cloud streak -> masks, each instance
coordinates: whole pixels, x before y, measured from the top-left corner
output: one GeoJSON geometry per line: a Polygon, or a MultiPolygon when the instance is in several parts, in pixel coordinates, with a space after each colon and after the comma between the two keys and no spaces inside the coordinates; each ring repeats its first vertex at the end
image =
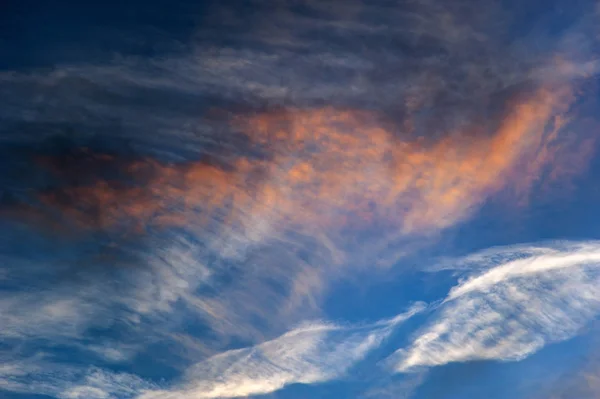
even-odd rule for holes
{"type": "Polygon", "coordinates": [[[371,351],[379,346],[394,330],[396,326],[424,309],[423,305],[416,305],[410,310],[391,319],[361,326],[343,326],[332,324],[311,324],[297,328],[273,340],[262,343],[254,347],[224,352],[192,367],[187,373],[182,387],[167,391],[145,392],[138,399],[165,399],[194,398],[198,399],[243,397],[271,393],[293,383],[310,384],[320,383],[341,377],[356,363],[361,360],[371,351]]]}
{"type": "Polygon", "coordinates": [[[550,343],[570,339],[600,312],[599,270],[600,260],[600,246],[595,242],[576,244],[562,244],[542,248],[544,253],[537,253],[539,248],[525,249],[531,255],[519,258],[522,248],[517,248],[514,253],[505,250],[500,252],[487,271],[469,278],[452,289],[431,318],[430,322],[417,334],[409,347],[395,353],[390,360],[397,372],[406,372],[425,367],[438,366],[453,362],[464,362],[474,360],[519,360],[534,353],[550,343]]]}
{"type": "Polygon", "coordinates": [[[58,363],[50,361],[43,353],[39,353],[34,356],[21,358],[17,360],[3,361],[0,367],[0,390],[4,390],[24,394],[45,395],[61,399],[114,399],[133,398],[141,391],[156,388],[156,386],[132,374],[124,373],[115,373],[95,367],[81,367],[68,363],[58,363]]]}

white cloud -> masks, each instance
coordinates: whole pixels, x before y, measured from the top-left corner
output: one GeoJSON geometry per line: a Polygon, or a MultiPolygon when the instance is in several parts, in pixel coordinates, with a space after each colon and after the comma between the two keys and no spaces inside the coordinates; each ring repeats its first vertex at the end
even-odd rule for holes
{"type": "Polygon", "coordinates": [[[32,357],[2,364],[0,368],[0,391],[4,390],[26,394],[40,394],[62,399],[120,399],[133,398],[138,392],[154,388],[154,385],[134,375],[126,373],[114,373],[96,368],[78,367],[70,364],[50,362],[42,354],[32,357]]]}
{"type": "MultiPolygon", "coordinates": [[[[43,277],[48,264],[32,262],[25,263],[13,273],[18,278],[17,273],[31,276],[33,290],[7,291],[0,293],[0,341],[11,348],[0,350],[0,390],[43,394],[68,398],[113,398],[111,389],[104,389],[101,385],[118,385],[117,377],[97,371],[84,378],[85,369],[54,363],[51,359],[58,346],[72,349],[76,356],[83,351],[102,359],[103,362],[124,363],[146,348],[147,344],[169,336],[174,323],[165,323],[166,318],[182,316],[172,314],[173,304],[188,295],[209,277],[209,272],[197,258],[194,246],[184,240],[172,240],[169,246],[155,249],[147,258],[148,262],[144,268],[115,268],[120,274],[121,279],[113,280],[101,275],[81,273],[81,278],[58,281],[43,277]],[[115,324],[127,328],[127,334],[111,338],[93,333],[94,328],[109,328],[115,324]],[[40,353],[42,357],[28,358],[30,353],[40,353]],[[105,383],[99,380],[103,374],[105,383]],[[100,390],[108,392],[106,397],[100,390]]],[[[137,389],[127,393],[134,396],[137,389]]]]}
{"type": "MultiPolygon", "coordinates": [[[[98,321],[99,310],[105,305],[104,301],[100,300],[93,304],[68,292],[60,291],[45,290],[33,293],[14,293],[10,295],[0,296],[0,326],[1,324],[0,337],[5,339],[18,338],[50,338],[79,336],[86,328],[98,321]]],[[[90,293],[95,290],[90,287],[90,293]]]]}
{"type": "Polygon", "coordinates": [[[394,318],[362,326],[343,326],[321,323],[302,326],[275,339],[253,347],[225,352],[196,365],[186,373],[186,381],[182,386],[169,391],[150,391],[141,395],[139,399],[198,399],[242,397],[273,392],[293,383],[302,383],[307,384],[323,382],[340,377],[391,334],[395,326],[424,309],[424,305],[418,304],[409,311],[394,318]]]}
{"type": "Polygon", "coordinates": [[[481,259],[491,264],[488,270],[461,283],[453,288],[432,316],[433,320],[420,331],[408,349],[397,351],[391,358],[397,372],[406,372],[425,367],[441,365],[448,363],[482,359],[519,360],[537,351],[549,343],[564,340],[573,336],[600,312],[600,242],[589,242],[581,244],[571,244],[561,243],[544,249],[516,247],[515,251],[500,249],[495,256],[489,251],[481,259]]]}
{"type": "Polygon", "coordinates": [[[159,390],[156,386],[133,375],[112,373],[96,368],[88,369],[49,361],[49,357],[40,355],[33,358],[4,362],[0,368],[0,390],[48,395],[62,399],[108,399],[140,397],[145,399],[156,398],[209,398],[236,397],[273,392],[293,383],[319,383],[340,377],[391,334],[398,324],[423,310],[423,304],[417,304],[407,312],[390,319],[364,325],[346,326],[325,323],[305,324],[275,339],[249,348],[228,351],[212,357],[190,368],[185,374],[184,384],[171,390],[159,390]]]}
{"type": "MultiPolygon", "coordinates": [[[[453,287],[444,300],[431,305],[430,322],[421,329],[408,347],[393,354],[390,359],[396,372],[407,372],[448,363],[481,359],[519,360],[535,352],[549,343],[569,339],[600,312],[600,242],[560,243],[527,247],[519,246],[485,251],[457,261],[457,268],[464,271],[467,264],[476,264],[473,275],[453,287]]],[[[43,393],[67,399],[86,397],[91,398],[136,397],[140,399],[200,399],[242,397],[273,392],[293,383],[314,384],[342,377],[392,333],[398,324],[425,309],[425,305],[417,305],[407,312],[391,319],[369,324],[344,326],[328,323],[305,324],[279,337],[248,348],[227,351],[209,358],[188,369],[181,382],[170,389],[159,389],[133,376],[112,374],[99,370],[88,371],[49,364],[43,359],[33,359],[27,362],[7,361],[0,368],[0,388],[13,391],[43,393]]],[[[146,306],[133,312],[139,314],[167,311],[180,292],[186,293],[189,287],[179,283],[188,280],[185,258],[178,257],[177,264],[185,268],[170,276],[163,276],[160,283],[144,281],[142,286],[160,285],[160,290],[137,293],[133,298],[146,306]]],[[[72,308],[69,302],[55,300],[39,311],[63,321],[83,312],[72,308]]],[[[39,319],[29,329],[40,328],[48,335],[49,331],[44,318],[35,312],[30,320],[39,319]]],[[[108,346],[93,347],[100,352],[108,346]]]]}

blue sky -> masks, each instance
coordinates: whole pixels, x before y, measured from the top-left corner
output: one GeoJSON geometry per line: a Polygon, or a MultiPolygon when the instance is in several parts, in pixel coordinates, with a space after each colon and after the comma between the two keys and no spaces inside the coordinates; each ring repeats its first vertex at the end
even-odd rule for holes
{"type": "Polygon", "coordinates": [[[403,398],[460,398],[587,399],[600,395],[597,331],[600,308],[600,245],[597,176],[600,7],[592,0],[560,1],[257,1],[43,2],[33,1],[8,2],[0,8],[0,211],[0,397],[12,399],[403,398]]]}

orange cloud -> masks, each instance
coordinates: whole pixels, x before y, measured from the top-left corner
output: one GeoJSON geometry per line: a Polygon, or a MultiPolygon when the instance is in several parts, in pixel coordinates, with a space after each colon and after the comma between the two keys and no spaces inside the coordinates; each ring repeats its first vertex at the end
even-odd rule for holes
{"type": "MultiPolygon", "coordinates": [[[[509,186],[526,193],[534,186],[541,173],[553,165],[551,156],[566,143],[563,131],[569,108],[575,98],[569,88],[543,88],[531,97],[514,103],[495,132],[465,135],[457,132],[435,141],[401,139],[369,112],[329,108],[291,110],[260,114],[235,120],[236,126],[245,132],[254,144],[263,148],[269,154],[264,160],[241,156],[228,168],[201,162],[164,164],[151,160],[131,160],[120,163],[120,176],[131,183],[101,178],[90,184],[74,185],[41,193],[38,200],[43,208],[59,214],[79,227],[107,229],[120,226],[131,226],[137,231],[152,227],[192,224],[197,226],[232,225],[245,230],[256,228],[257,220],[265,220],[276,228],[304,228],[349,233],[373,226],[402,234],[426,233],[446,228],[465,218],[491,194],[509,186]]],[[[96,162],[111,162],[112,157],[96,155],[96,162]]],[[[472,131],[481,131],[482,127],[474,126],[472,131]]]]}
{"type": "Polygon", "coordinates": [[[247,121],[247,129],[259,143],[270,147],[275,154],[271,167],[271,183],[264,188],[277,193],[268,195],[270,206],[282,210],[286,217],[297,223],[333,224],[341,228],[366,221],[383,223],[400,229],[405,233],[423,232],[445,228],[464,218],[490,194],[512,184],[525,191],[530,189],[543,169],[551,163],[551,146],[558,141],[565,115],[574,98],[569,88],[543,89],[529,99],[515,104],[494,133],[487,135],[450,135],[429,145],[418,141],[400,141],[363,112],[337,111],[333,109],[291,111],[287,114],[261,115],[247,121]]]}

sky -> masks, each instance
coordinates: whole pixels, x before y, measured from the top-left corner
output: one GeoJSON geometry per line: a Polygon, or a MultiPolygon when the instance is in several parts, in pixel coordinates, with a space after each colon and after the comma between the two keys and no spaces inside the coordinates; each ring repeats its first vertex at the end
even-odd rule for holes
{"type": "Polygon", "coordinates": [[[455,0],[373,0],[69,1],[7,0],[0,5],[0,359],[0,397],[8,399],[176,399],[243,398],[272,399],[338,398],[359,399],[592,399],[600,396],[600,235],[599,142],[600,2],[589,0],[455,0]]]}

